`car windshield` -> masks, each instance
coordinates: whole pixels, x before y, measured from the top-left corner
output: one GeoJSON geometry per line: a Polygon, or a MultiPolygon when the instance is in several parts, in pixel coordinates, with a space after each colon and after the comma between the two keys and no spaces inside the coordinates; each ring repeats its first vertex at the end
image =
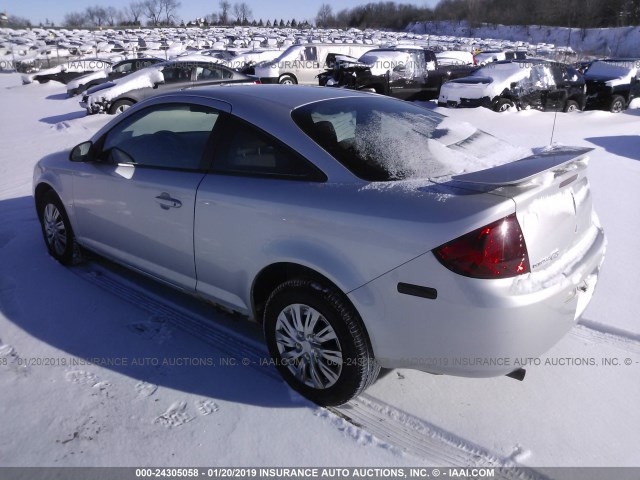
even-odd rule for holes
{"type": "Polygon", "coordinates": [[[496,152],[500,153],[500,163],[522,157],[521,152],[509,151],[509,146],[466,123],[453,121],[446,117],[416,105],[383,97],[368,96],[327,100],[305,105],[294,110],[292,116],[297,125],[311,138],[359,178],[369,181],[391,181],[407,179],[427,179],[447,176],[465,171],[482,169],[496,163],[496,152]]]}

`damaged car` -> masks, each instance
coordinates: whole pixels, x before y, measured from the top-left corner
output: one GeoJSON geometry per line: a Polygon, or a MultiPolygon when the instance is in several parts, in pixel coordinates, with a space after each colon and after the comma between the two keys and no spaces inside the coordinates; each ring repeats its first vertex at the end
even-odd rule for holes
{"type": "Polygon", "coordinates": [[[586,71],[585,76],[587,92],[586,105],[588,109],[608,110],[613,113],[619,113],[626,109],[633,99],[640,97],[640,59],[606,59],[593,62],[586,71]]]}
{"type": "Polygon", "coordinates": [[[472,65],[453,63],[441,67],[434,52],[421,47],[409,46],[405,47],[385,48],[371,50],[363,55],[356,61],[351,61],[344,59],[319,77],[319,84],[323,85],[377,93],[407,100],[421,99],[426,100],[437,98],[442,84],[453,78],[466,76],[476,68],[472,65]]]}
{"type": "Polygon", "coordinates": [[[439,106],[454,108],[463,107],[485,107],[501,113],[511,109],[535,109],[543,111],[558,111],[571,112],[583,110],[585,106],[585,79],[573,66],[537,59],[493,62],[483,67],[464,78],[455,79],[442,86],[438,100],[439,106]]]}

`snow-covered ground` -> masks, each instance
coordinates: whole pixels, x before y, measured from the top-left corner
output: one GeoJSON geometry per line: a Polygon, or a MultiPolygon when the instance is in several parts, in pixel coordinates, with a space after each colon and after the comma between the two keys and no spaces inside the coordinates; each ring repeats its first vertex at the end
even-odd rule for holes
{"type": "MultiPolygon", "coordinates": [[[[387,371],[362,397],[340,409],[321,409],[290,391],[271,367],[259,364],[265,353],[257,328],[97,259],[71,269],[60,266],[46,254],[30,193],[33,164],[42,156],[85,140],[112,117],[97,115],[87,117],[59,83],[21,85],[19,74],[0,74],[0,415],[0,466],[168,466],[172,465],[371,466],[530,466],[547,476],[563,478],[563,471],[543,472],[542,466],[640,466],[640,327],[637,288],[640,283],[640,263],[637,253],[640,230],[640,109],[616,115],[601,111],[557,115],[554,142],[592,147],[590,173],[594,202],[609,239],[607,257],[596,294],[581,323],[536,365],[529,365],[524,383],[507,378],[461,379],[404,370],[387,371]],[[605,359],[616,359],[617,365],[604,366],[605,359]]],[[[485,109],[445,110],[428,103],[427,107],[476,125],[518,146],[529,148],[549,145],[555,114],[529,111],[498,114],[485,109]]]]}

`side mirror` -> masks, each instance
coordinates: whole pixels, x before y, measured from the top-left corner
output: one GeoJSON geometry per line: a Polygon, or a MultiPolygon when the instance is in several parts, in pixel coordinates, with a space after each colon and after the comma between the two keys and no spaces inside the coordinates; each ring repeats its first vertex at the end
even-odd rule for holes
{"type": "Polygon", "coordinates": [[[72,149],[70,153],[69,160],[73,162],[87,162],[93,160],[93,143],[90,141],[86,141],[76,146],[72,149]]]}

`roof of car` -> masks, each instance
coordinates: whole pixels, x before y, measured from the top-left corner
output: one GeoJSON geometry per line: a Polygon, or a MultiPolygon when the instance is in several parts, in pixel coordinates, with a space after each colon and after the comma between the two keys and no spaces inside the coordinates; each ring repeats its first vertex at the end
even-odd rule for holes
{"type": "MultiPolygon", "coordinates": [[[[327,87],[279,85],[229,85],[227,86],[213,86],[196,87],[184,90],[178,93],[210,98],[228,102],[233,105],[250,105],[259,102],[268,103],[291,109],[313,102],[337,98],[354,97],[368,97],[372,94],[363,93],[351,90],[327,87]]],[[[164,96],[174,96],[179,92],[167,92],[154,98],[160,98],[164,96]]]]}

